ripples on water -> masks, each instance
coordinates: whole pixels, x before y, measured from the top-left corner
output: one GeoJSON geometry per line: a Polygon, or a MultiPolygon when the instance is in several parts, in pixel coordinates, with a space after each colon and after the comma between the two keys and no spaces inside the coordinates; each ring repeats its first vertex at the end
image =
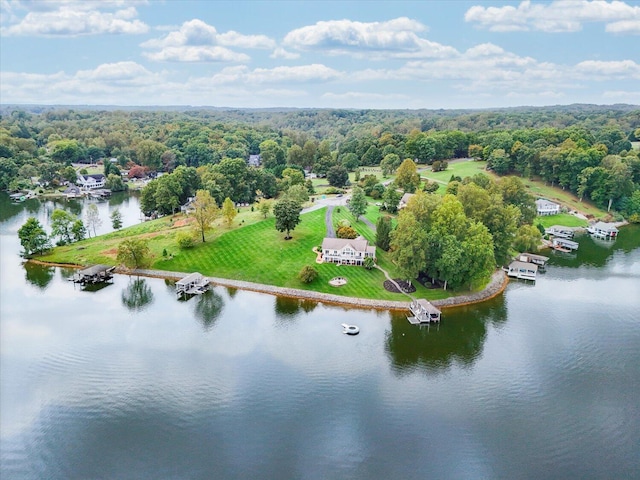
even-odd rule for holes
{"type": "MultiPolygon", "coordinates": [[[[76,290],[60,271],[27,269],[2,255],[1,350],[1,478],[17,479],[160,478],[404,478],[639,478],[640,413],[640,284],[640,250],[611,249],[585,267],[556,257],[535,286],[512,282],[505,295],[478,306],[448,310],[440,327],[411,327],[403,314],[354,310],[221,288],[182,303],[175,299],[172,286],[161,280],[117,276],[113,284],[93,293],[76,290]],[[340,323],[359,324],[362,333],[352,338],[341,333],[340,323]]],[[[12,244],[3,236],[3,249],[12,244]]]]}

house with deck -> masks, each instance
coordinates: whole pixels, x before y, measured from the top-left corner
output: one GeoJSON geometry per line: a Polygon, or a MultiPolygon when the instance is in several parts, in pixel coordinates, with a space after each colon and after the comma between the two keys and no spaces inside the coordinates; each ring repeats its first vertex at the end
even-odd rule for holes
{"type": "Polygon", "coordinates": [[[322,245],[322,254],[323,262],[335,263],[341,265],[363,265],[366,258],[370,257],[375,259],[376,247],[369,244],[365,238],[361,236],[355,239],[324,238],[322,245]]]}
{"type": "Polygon", "coordinates": [[[537,211],[537,215],[540,216],[554,215],[560,213],[560,205],[543,198],[535,200],[537,211]]]}
{"type": "Polygon", "coordinates": [[[77,181],[80,187],[86,190],[99,189],[104,187],[106,183],[106,177],[102,174],[93,174],[89,175],[78,175],[77,181]]]}

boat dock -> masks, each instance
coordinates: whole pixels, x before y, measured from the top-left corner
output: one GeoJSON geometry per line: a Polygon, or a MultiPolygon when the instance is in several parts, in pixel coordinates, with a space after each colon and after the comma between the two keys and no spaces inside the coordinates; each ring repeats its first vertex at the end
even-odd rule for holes
{"type": "Polygon", "coordinates": [[[574,231],[569,228],[560,226],[553,226],[545,230],[546,234],[551,235],[562,238],[571,239],[574,237],[574,231]]]}
{"type": "Polygon", "coordinates": [[[532,263],[538,266],[538,268],[542,270],[546,265],[549,259],[549,257],[544,256],[535,254],[527,253],[526,252],[519,255],[516,260],[521,262],[525,262],[532,263]]]}
{"type": "Polygon", "coordinates": [[[205,293],[208,290],[210,279],[197,272],[194,272],[176,282],[176,292],[179,297],[181,296],[201,294],[205,293]]]}
{"type": "Polygon", "coordinates": [[[520,279],[527,280],[531,280],[535,281],[538,269],[538,265],[529,262],[517,261],[518,260],[511,262],[506,272],[509,277],[514,277],[520,279]]]}
{"type": "Polygon", "coordinates": [[[579,245],[577,242],[563,238],[553,238],[551,248],[558,251],[568,253],[574,250],[578,250],[579,245]]]}
{"type": "Polygon", "coordinates": [[[94,265],[94,266],[83,269],[77,272],[70,280],[81,285],[102,283],[107,282],[113,279],[113,272],[116,267],[104,265],[94,265]]]}
{"type": "Polygon", "coordinates": [[[441,318],[441,311],[425,299],[417,299],[419,300],[414,300],[410,303],[409,308],[412,315],[407,317],[408,321],[412,324],[416,325],[435,322],[435,323],[439,323],[441,318]]]}

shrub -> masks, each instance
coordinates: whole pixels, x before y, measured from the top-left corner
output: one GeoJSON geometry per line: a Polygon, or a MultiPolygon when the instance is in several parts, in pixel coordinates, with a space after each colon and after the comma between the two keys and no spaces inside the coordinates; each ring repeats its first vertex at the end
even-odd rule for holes
{"type": "Polygon", "coordinates": [[[191,248],[195,245],[195,240],[193,234],[186,232],[178,232],[176,235],[176,241],[178,245],[181,249],[186,249],[191,248]]]}
{"type": "Polygon", "coordinates": [[[318,273],[316,269],[312,266],[308,266],[303,267],[299,274],[299,280],[303,283],[308,284],[314,281],[318,277],[318,273]]]}
{"type": "Polygon", "coordinates": [[[337,238],[348,239],[352,239],[357,238],[358,234],[356,230],[349,226],[342,226],[344,227],[339,227],[336,232],[336,234],[337,238]]]}
{"type": "Polygon", "coordinates": [[[363,262],[365,269],[370,270],[375,267],[375,262],[373,258],[371,257],[366,257],[363,262]]]}
{"type": "Polygon", "coordinates": [[[337,225],[337,228],[344,227],[350,227],[351,225],[350,221],[348,219],[344,218],[339,221],[337,225]]]}

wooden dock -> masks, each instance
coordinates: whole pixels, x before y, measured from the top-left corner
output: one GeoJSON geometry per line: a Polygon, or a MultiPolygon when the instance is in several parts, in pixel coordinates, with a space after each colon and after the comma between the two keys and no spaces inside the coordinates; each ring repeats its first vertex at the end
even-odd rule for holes
{"type": "Polygon", "coordinates": [[[551,247],[556,250],[563,252],[570,252],[573,250],[577,250],[579,246],[577,242],[563,238],[559,238],[555,237],[557,238],[553,238],[551,247]]]}
{"type": "Polygon", "coordinates": [[[407,319],[410,323],[415,325],[433,323],[439,323],[441,319],[441,311],[425,299],[420,299],[410,302],[409,308],[412,316],[407,316],[407,319]]]}
{"type": "Polygon", "coordinates": [[[201,274],[197,272],[194,272],[176,282],[176,292],[178,296],[197,295],[205,293],[208,289],[210,282],[209,278],[205,277],[201,274]]]}
{"type": "Polygon", "coordinates": [[[70,280],[83,285],[90,284],[94,284],[106,282],[112,280],[115,267],[104,265],[94,265],[94,266],[83,269],[77,272],[70,280]]]}

